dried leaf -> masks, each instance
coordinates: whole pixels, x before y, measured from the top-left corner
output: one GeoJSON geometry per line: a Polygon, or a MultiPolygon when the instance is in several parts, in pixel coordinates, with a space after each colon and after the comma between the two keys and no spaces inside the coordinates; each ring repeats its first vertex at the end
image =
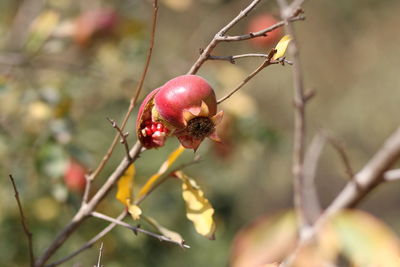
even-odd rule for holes
{"type": "Polygon", "coordinates": [[[182,195],[186,205],[186,214],[187,218],[193,222],[196,230],[198,233],[212,240],[215,239],[214,232],[215,234],[216,227],[215,223],[213,219],[214,210],[206,197],[205,199],[204,193],[199,187],[195,181],[181,172],[176,172],[176,176],[182,180],[182,195]]]}
{"type": "Polygon", "coordinates": [[[149,217],[145,217],[146,220],[160,233],[164,236],[169,238],[174,241],[181,243],[185,242],[184,241],[184,240],[180,234],[165,227],[161,225],[153,218],[149,217]]]}
{"type": "Polygon", "coordinates": [[[131,204],[133,205],[129,205],[128,210],[128,211],[133,219],[133,220],[137,220],[140,219],[140,215],[142,214],[142,211],[139,206],[135,205],[131,204]]]}
{"type": "Polygon", "coordinates": [[[292,39],[293,38],[289,35],[284,35],[286,36],[283,36],[276,46],[275,48],[277,51],[273,57],[272,59],[275,60],[284,56],[286,51],[289,44],[292,39]]]}
{"type": "Polygon", "coordinates": [[[127,206],[130,205],[131,200],[135,173],[135,167],[132,163],[129,167],[121,177],[118,181],[117,188],[118,186],[116,197],[122,204],[127,206]]]}
{"type": "Polygon", "coordinates": [[[158,180],[168,169],[177,159],[182,153],[185,149],[183,146],[179,146],[178,148],[169,155],[167,159],[161,166],[158,172],[149,178],[149,179],[143,187],[139,191],[137,199],[139,199],[146,195],[153,187],[153,186],[158,180]]]}

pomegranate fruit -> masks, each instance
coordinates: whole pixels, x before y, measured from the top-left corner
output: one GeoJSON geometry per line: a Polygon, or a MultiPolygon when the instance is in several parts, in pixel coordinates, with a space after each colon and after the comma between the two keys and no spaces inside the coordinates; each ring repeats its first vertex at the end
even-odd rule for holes
{"type": "Polygon", "coordinates": [[[195,75],[182,75],[171,80],[162,86],[150,92],[141,105],[136,123],[137,133],[138,138],[144,147],[149,148],[155,148],[163,146],[168,136],[176,136],[184,147],[196,150],[204,139],[207,137],[215,141],[220,141],[215,130],[215,126],[221,121],[223,114],[222,110],[217,114],[217,103],[214,91],[207,81],[199,76],[195,75]]]}
{"type": "Polygon", "coordinates": [[[75,192],[79,192],[79,193],[83,192],[86,185],[86,180],[85,176],[87,172],[87,169],[80,163],[74,159],[71,158],[66,169],[64,176],[64,181],[66,185],[69,190],[75,192]]]}

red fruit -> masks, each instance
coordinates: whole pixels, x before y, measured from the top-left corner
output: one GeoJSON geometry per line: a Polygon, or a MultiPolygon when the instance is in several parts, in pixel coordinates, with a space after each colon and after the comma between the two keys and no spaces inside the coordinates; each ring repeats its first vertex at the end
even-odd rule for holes
{"type": "Polygon", "coordinates": [[[216,141],[220,140],[215,133],[215,126],[219,123],[222,118],[223,113],[222,111],[217,114],[217,103],[215,93],[207,81],[200,77],[195,75],[183,75],[175,78],[169,81],[161,87],[154,90],[146,97],[141,106],[139,112],[136,125],[138,138],[145,148],[160,147],[164,145],[165,140],[168,135],[176,135],[184,147],[196,150],[202,141],[207,137],[216,141]]]}
{"type": "Polygon", "coordinates": [[[85,12],[79,17],[77,19],[75,23],[75,31],[74,38],[77,43],[82,46],[86,46],[94,36],[103,35],[111,34],[114,30],[117,24],[118,20],[118,15],[114,9],[108,8],[100,8],[85,12]]]}
{"type": "MultiPolygon", "coordinates": [[[[280,39],[283,35],[283,29],[284,28],[280,27],[268,33],[267,32],[267,36],[263,36],[250,39],[250,41],[254,46],[258,47],[262,47],[262,48],[275,46],[280,39]]],[[[269,14],[262,14],[253,18],[252,18],[248,26],[248,32],[253,33],[260,31],[269,27],[279,22],[273,16],[269,14]]]]}
{"type": "Polygon", "coordinates": [[[87,172],[86,168],[80,163],[73,159],[70,159],[70,160],[64,175],[64,181],[68,189],[75,192],[83,192],[86,184],[86,180],[85,176],[87,172]]]}

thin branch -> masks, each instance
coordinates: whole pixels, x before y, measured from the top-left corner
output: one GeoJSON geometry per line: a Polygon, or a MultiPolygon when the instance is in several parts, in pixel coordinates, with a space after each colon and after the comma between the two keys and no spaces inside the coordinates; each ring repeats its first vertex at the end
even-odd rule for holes
{"type": "Polygon", "coordinates": [[[400,180],[400,169],[392,169],[394,170],[390,170],[384,173],[384,180],[388,182],[396,181],[400,180]]]}
{"type": "Polygon", "coordinates": [[[17,202],[20,215],[20,218],[21,222],[24,232],[27,237],[28,242],[28,246],[30,261],[30,266],[33,267],[34,265],[34,257],[32,239],[32,234],[29,229],[27,224],[25,215],[24,214],[20,200],[19,195],[13,176],[10,173],[9,177],[12,183],[15,195],[15,198],[17,202]]]}
{"type": "Polygon", "coordinates": [[[154,233],[143,229],[138,226],[133,226],[127,223],[121,221],[98,212],[92,212],[91,214],[92,216],[103,220],[108,221],[127,228],[131,230],[135,233],[139,232],[153,237],[159,240],[160,241],[164,241],[172,243],[178,245],[183,248],[190,248],[190,246],[186,244],[173,240],[165,236],[154,233]]]}
{"type": "MultiPolygon", "coordinates": [[[[46,262],[89,215],[97,206],[99,203],[107,194],[118,179],[125,171],[134,160],[138,157],[141,152],[142,146],[138,141],[129,153],[130,157],[122,160],[122,161],[113,173],[109,177],[104,184],[87,204],[83,205],[74,217],[61,231],[56,237],[52,244],[48,247],[40,258],[36,261],[35,266],[39,267],[43,266],[46,262]]],[[[130,105],[122,123],[121,130],[123,130],[135,105],[141,90],[147,73],[151,58],[154,45],[156,24],[157,24],[158,2],[157,0],[153,0],[153,6],[152,27],[149,48],[144,69],[134,97],[130,100],[130,105]]],[[[89,179],[92,180],[97,177],[108,161],[119,139],[120,135],[121,134],[117,133],[107,152],[98,166],[93,173],[90,174],[89,179]]]]}
{"type": "Polygon", "coordinates": [[[329,142],[332,146],[337,152],[345,167],[345,172],[349,178],[349,179],[353,179],[354,175],[353,169],[352,169],[350,161],[345,149],[344,145],[341,142],[331,135],[325,132],[324,133],[325,137],[327,138],[329,142]]]}
{"type": "MultiPolygon", "coordinates": [[[[252,32],[247,34],[236,36],[224,36],[218,37],[218,40],[221,41],[229,42],[236,41],[240,41],[261,37],[267,36],[267,32],[268,33],[276,29],[285,25],[285,21],[281,21],[269,27],[264,29],[257,32],[252,32]]],[[[300,15],[294,17],[292,16],[287,19],[291,22],[302,20],[306,20],[304,15],[300,15]]]]}
{"type": "MultiPolygon", "coordinates": [[[[248,14],[261,0],[254,0],[231,21],[217,33],[207,46],[204,50],[203,48],[199,57],[193,65],[187,74],[196,74],[199,69],[206,60],[214,58],[210,57],[212,52],[219,42],[241,41],[259,37],[268,35],[266,34],[286,24],[286,21],[284,20],[273,25],[267,28],[257,32],[236,36],[225,36],[225,33],[229,30],[248,14]]],[[[297,9],[286,19],[292,22],[306,19],[297,9]]]]}
{"type": "Polygon", "coordinates": [[[101,261],[103,250],[103,241],[100,246],[99,251],[98,261],[96,267],[101,267],[102,265],[101,266],[101,261]]]}
{"type": "Polygon", "coordinates": [[[273,56],[277,51],[274,48],[268,55],[266,59],[259,67],[248,76],[234,89],[228,94],[217,101],[217,105],[221,103],[230,97],[239,90],[249,81],[262,70],[266,67],[270,65],[271,65],[271,60],[273,56]]]}
{"type": "Polygon", "coordinates": [[[108,193],[116,182],[125,172],[132,162],[136,160],[141,152],[142,146],[138,141],[133,147],[130,152],[132,160],[131,162],[126,156],[114,171],[108,178],[104,184],[90,200],[87,204],[82,206],[72,219],[61,231],[56,237],[52,244],[48,247],[40,258],[36,262],[35,266],[39,267],[43,266],[46,262],[58,249],[65,241],[79,226],[90,214],[96,208],[100,202],[108,193]]]}
{"type": "Polygon", "coordinates": [[[346,186],[325,211],[326,214],[333,214],[342,209],[354,207],[356,205],[372,190],[384,180],[384,174],[394,163],[394,162],[400,158],[400,126],[385,142],[383,146],[375,154],[363,168],[359,172],[355,174],[353,179],[348,182],[346,186]]]}
{"type": "MultiPolygon", "coordinates": [[[[287,25],[286,27],[288,34],[292,36],[292,41],[289,47],[289,53],[294,62],[292,70],[293,76],[294,98],[295,107],[294,114],[294,124],[293,157],[292,169],[294,182],[294,201],[295,209],[299,219],[300,227],[300,236],[302,237],[304,229],[308,228],[313,223],[312,218],[308,218],[305,203],[304,203],[306,196],[306,190],[304,184],[304,166],[305,144],[306,130],[305,103],[306,105],[304,92],[303,77],[296,35],[293,26],[290,21],[290,16],[292,16],[293,11],[288,5],[286,0],[277,0],[280,8],[281,16],[287,25]]],[[[295,13],[299,13],[297,10],[304,1],[299,1],[295,13]]]]}
{"type": "Polygon", "coordinates": [[[321,154],[326,142],[326,140],[324,136],[318,133],[312,140],[309,146],[305,155],[304,164],[304,190],[308,192],[306,192],[304,201],[305,209],[308,219],[309,217],[314,223],[322,212],[321,205],[319,200],[315,183],[315,178],[318,164],[321,154]]]}
{"type": "MultiPolygon", "coordinates": [[[[57,266],[71,259],[85,250],[93,246],[96,242],[102,238],[112,230],[117,224],[115,223],[111,223],[111,224],[104,228],[104,229],[78,249],[72,253],[65,257],[59,260],[49,264],[44,267],[52,267],[57,266]]],[[[127,213],[127,209],[123,209],[125,210],[117,217],[115,218],[118,220],[122,220],[126,217],[127,213]]]]}
{"type": "MultiPolygon", "coordinates": [[[[136,91],[134,97],[130,101],[130,105],[121,125],[121,130],[123,131],[133,110],[135,106],[143,86],[148,70],[152,56],[155,40],[155,35],[157,23],[158,7],[158,0],[153,0],[153,11],[152,20],[151,35],[149,43],[149,47],[144,68],[139,82],[135,91],[136,91]]],[[[119,132],[115,137],[107,152],[98,166],[92,174],[90,178],[93,179],[97,177],[108,161],[111,156],[116,145],[119,139],[119,132]]]]}
{"type": "Polygon", "coordinates": [[[306,237],[300,240],[292,254],[279,267],[291,266],[296,257],[303,247],[310,243],[321,228],[329,219],[344,209],[353,208],[363,200],[372,190],[385,181],[385,175],[390,172],[389,169],[400,157],[400,128],[399,126],[393,134],[386,139],[383,145],[364,166],[359,172],[355,174],[353,179],[349,181],[346,185],[329,206],[324,211],[312,227],[312,229],[306,237]]]}
{"type": "MultiPolygon", "coordinates": [[[[267,54],[262,54],[252,53],[248,53],[250,54],[245,54],[230,56],[217,56],[211,55],[207,58],[210,60],[219,60],[228,61],[233,64],[235,64],[236,59],[249,58],[258,58],[256,57],[263,58],[268,58],[269,55],[267,54]]],[[[290,61],[283,57],[276,60],[271,60],[270,62],[271,66],[273,64],[286,64],[284,63],[291,65],[294,63],[290,61]]]]}
{"type": "Polygon", "coordinates": [[[91,180],[89,175],[85,175],[85,181],[86,179],[85,187],[82,199],[81,206],[87,204],[87,203],[89,199],[90,192],[93,179],[92,181],[92,178],[91,180]]]}
{"type": "Polygon", "coordinates": [[[199,57],[193,65],[189,71],[188,74],[196,74],[199,69],[205,61],[206,61],[213,50],[220,41],[219,38],[223,36],[230,29],[249,13],[261,0],[254,0],[243,10],[233,19],[217,33],[211,41],[203,51],[199,57]]]}
{"type": "Polygon", "coordinates": [[[129,133],[124,133],[120,127],[119,127],[115,121],[116,120],[111,119],[107,117],[107,119],[111,124],[114,129],[116,129],[119,134],[120,138],[120,143],[124,145],[126,153],[126,157],[127,156],[129,160],[132,160],[129,154],[129,145],[127,139],[127,135],[128,137],[129,133]]]}

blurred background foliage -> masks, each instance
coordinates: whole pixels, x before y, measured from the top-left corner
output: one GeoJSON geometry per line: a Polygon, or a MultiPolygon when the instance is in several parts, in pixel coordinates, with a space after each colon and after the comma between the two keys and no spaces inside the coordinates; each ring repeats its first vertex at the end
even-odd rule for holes
{"type": "MultiPolygon", "coordinates": [[[[20,225],[17,207],[7,175],[12,173],[15,177],[34,238],[35,251],[38,255],[52,240],[61,227],[70,220],[80,203],[80,189],[69,185],[64,176],[72,160],[79,163],[82,169],[94,169],[102,158],[115,133],[105,117],[121,121],[142,71],[149,37],[151,14],[151,1],[117,0],[100,1],[42,0],[1,0],[0,5],[0,161],[0,260],[1,266],[26,266],[28,261],[25,238],[20,225]]],[[[202,155],[202,162],[187,169],[187,173],[196,178],[216,210],[217,229],[216,240],[211,242],[195,233],[192,224],[186,220],[178,182],[172,179],[142,204],[143,211],[171,229],[178,231],[192,247],[185,251],[142,235],[134,236],[125,229],[117,228],[104,238],[103,264],[108,267],[127,266],[227,266],[232,240],[239,229],[259,216],[290,208],[292,204],[291,163],[293,111],[290,66],[282,67],[275,64],[263,71],[238,93],[223,104],[226,115],[220,130],[224,140],[223,147],[204,141],[198,153],[202,155]]],[[[320,128],[327,129],[344,143],[354,169],[358,170],[369,158],[383,141],[398,125],[399,101],[400,37],[398,33],[400,2],[392,0],[336,0],[309,1],[304,5],[307,21],[296,23],[307,87],[318,92],[307,108],[309,138],[320,128]]],[[[218,30],[244,7],[247,1],[229,0],[160,0],[159,20],[153,57],[142,95],[173,77],[186,73],[198,55],[199,49],[205,46],[218,30]]],[[[258,59],[240,59],[233,65],[227,62],[208,61],[199,72],[213,85],[218,96],[222,96],[237,84],[260,63],[258,59]]],[[[322,204],[328,204],[347,180],[344,169],[333,148],[325,148],[318,171],[317,181],[322,204]]],[[[400,199],[399,186],[381,186],[361,206],[388,224],[395,232],[400,233],[400,219],[397,209],[400,199]]],[[[142,184],[159,166],[178,143],[171,139],[165,148],[144,153],[137,163],[137,183],[142,184]]],[[[59,258],[79,247],[105,226],[105,222],[89,218],[54,257],[59,258]]],[[[230,55],[253,52],[266,52],[269,48],[256,48],[246,42],[221,44],[216,51],[216,55],[230,55]]],[[[246,26],[254,15],[264,13],[279,14],[274,1],[266,1],[232,30],[232,34],[246,33],[246,26]]],[[[95,264],[98,253],[98,245],[61,266],[88,266],[95,264]]],[[[94,186],[98,188],[124,155],[123,146],[118,146],[113,156],[94,186]]],[[[111,216],[117,215],[123,207],[113,198],[114,190],[98,209],[111,216]]],[[[135,142],[133,115],[128,126],[130,144],[135,142]]],[[[188,151],[180,161],[188,161],[194,155],[188,151]]]]}

